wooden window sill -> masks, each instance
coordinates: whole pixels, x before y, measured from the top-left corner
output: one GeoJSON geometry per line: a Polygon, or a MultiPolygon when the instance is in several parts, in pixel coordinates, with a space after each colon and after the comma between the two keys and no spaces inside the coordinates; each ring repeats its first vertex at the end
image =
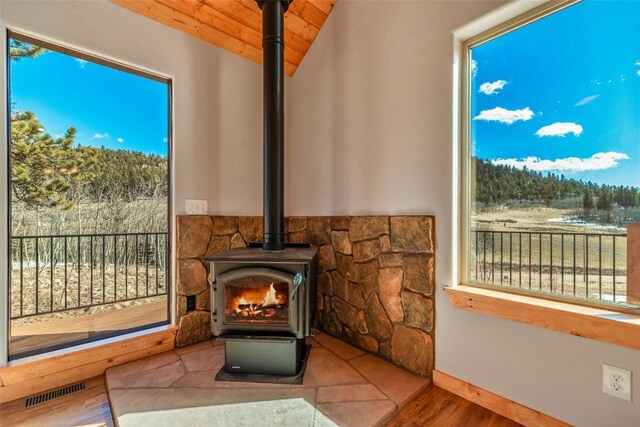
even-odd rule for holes
{"type": "Polygon", "coordinates": [[[640,316],[608,310],[520,295],[512,294],[495,290],[463,285],[454,287],[445,287],[450,303],[455,307],[487,315],[520,322],[577,336],[592,339],[633,349],[640,350],[640,316]]]}

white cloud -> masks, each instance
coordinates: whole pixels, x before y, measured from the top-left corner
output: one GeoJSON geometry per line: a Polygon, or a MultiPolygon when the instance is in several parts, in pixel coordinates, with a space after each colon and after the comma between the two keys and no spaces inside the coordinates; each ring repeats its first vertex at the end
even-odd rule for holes
{"type": "Polygon", "coordinates": [[[167,141],[168,143],[168,138],[167,137],[163,137],[162,142],[166,143],[167,141]]]}
{"type": "Polygon", "coordinates": [[[109,133],[107,132],[101,134],[99,133],[94,134],[93,139],[102,139],[107,138],[109,137],[109,133]]]}
{"type": "Polygon", "coordinates": [[[501,107],[497,107],[493,109],[480,111],[482,112],[474,118],[474,120],[497,121],[502,123],[511,124],[519,120],[526,121],[530,120],[534,115],[534,113],[528,106],[523,109],[515,110],[508,110],[501,107]]]}
{"type": "Polygon", "coordinates": [[[539,129],[535,134],[536,136],[541,137],[557,136],[562,137],[572,132],[575,136],[579,136],[583,133],[583,128],[581,125],[571,122],[557,122],[550,125],[545,126],[539,129]]]}
{"type": "Polygon", "coordinates": [[[477,63],[477,61],[472,59],[471,62],[471,71],[472,77],[475,77],[477,73],[478,68],[477,63]]]}
{"type": "Polygon", "coordinates": [[[574,106],[582,106],[587,104],[593,101],[601,95],[592,95],[584,98],[577,102],[574,106]]]}
{"type": "Polygon", "coordinates": [[[503,89],[503,87],[508,83],[504,80],[498,80],[494,82],[486,82],[480,85],[479,92],[481,92],[487,95],[496,94],[501,90],[503,89]]]}
{"type": "Polygon", "coordinates": [[[87,63],[87,61],[79,58],[74,58],[74,59],[78,64],[80,68],[84,68],[87,63]]]}
{"type": "Polygon", "coordinates": [[[580,172],[607,169],[617,167],[619,160],[626,160],[631,158],[627,154],[614,152],[599,152],[587,158],[569,157],[552,160],[535,157],[500,159],[491,160],[491,164],[510,166],[514,167],[518,169],[522,169],[526,166],[529,170],[536,171],[565,171],[580,172]]]}
{"type": "Polygon", "coordinates": [[[124,140],[123,138],[117,138],[117,142],[121,143],[125,141],[124,140]]]}
{"type": "Polygon", "coordinates": [[[636,70],[636,75],[640,76],[640,70],[638,70],[637,72],[636,70]]]}
{"type": "Polygon", "coordinates": [[[640,66],[640,59],[636,61],[634,63],[635,66],[640,66]]]}

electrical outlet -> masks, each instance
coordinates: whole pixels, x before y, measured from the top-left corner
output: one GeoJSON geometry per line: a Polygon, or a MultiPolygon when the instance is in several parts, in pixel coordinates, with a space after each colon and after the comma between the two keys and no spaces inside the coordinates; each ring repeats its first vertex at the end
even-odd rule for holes
{"type": "Polygon", "coordinates": [[[196,296],[194,295],[189,295],[187,296],[186,297],[186,311],[192,311],[196,309],[196,296]]]}
{"type": "Polygon", "coordinates": [[[204,215],[208,213],[208,200],[197,200],[187,199],[185,203],[185,210],[187,215],[204,215]]]}
{"type": "Polygon", "coordinates": [[[604,364],[603,365],[603,393],[622,399],[629,401],[631,401],[632,371],[604,364]]]}

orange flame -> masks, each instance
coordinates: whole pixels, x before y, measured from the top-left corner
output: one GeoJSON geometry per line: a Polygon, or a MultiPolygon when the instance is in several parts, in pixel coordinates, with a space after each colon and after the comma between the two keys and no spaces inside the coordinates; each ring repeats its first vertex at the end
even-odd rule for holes
{"type": "Polygon", "coordinates": [[[263,306],[267,306],[278,305],[278,301],[276,296],[276,292],[274,288],[274,283],[270,283],[270,288],[267,292],[264,299],[263,306]]]}

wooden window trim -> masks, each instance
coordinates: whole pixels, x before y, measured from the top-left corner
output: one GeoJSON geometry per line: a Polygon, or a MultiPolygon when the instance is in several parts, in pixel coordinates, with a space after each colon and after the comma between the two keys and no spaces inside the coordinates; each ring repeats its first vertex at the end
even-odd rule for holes
{"type": "Polygon", "coordinates": [[[636,350],[640,350],[640,316],[622,312],[538,298],[530,296],[507,293],[490,289],[461,285],[453,287],[444,287],[450,304],[455,307],[482,314],[523,323],[606,343],[625,347],[636,350]]]}

